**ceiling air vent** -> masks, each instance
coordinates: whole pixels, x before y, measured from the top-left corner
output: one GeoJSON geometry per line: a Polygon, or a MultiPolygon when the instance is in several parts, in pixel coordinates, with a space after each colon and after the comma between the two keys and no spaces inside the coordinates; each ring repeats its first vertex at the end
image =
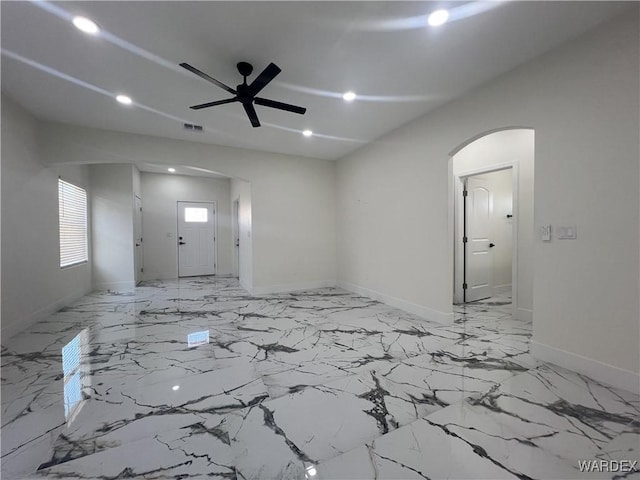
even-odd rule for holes
{"type": "Polygon", "coordinates": [[[184,125],[184,129],[190,131],[194,131],[201,132],[203,131],[203,127],[204,126],[186,123],[184,125]]]}

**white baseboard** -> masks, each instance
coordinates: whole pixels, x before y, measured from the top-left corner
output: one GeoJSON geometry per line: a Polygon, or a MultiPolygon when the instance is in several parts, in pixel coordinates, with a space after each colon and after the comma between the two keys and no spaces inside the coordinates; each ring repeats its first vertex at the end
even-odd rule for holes
{"type": "Polygon", "coordinates": [[[519,308],[517,308],[516,313],[516,318],[519,320],[523,321],[532,322],[533,320],[533,311],[529,309],[519,308]]]}
{"type": "Polygon", "coordinates": [[[135,281],[121,281],[119,282],[101,282],[95,284],[95,289],[99,291],[119,291],[117,292],[133,291],[135,288],[135,281]]]}
{"type": "MultiPolygon", "coordinates": [[[[142,281],[170,280],[178,280],[178,276],[176,272],[162,272],[157,274],[153,273],[143,275],[142,281]]],[[[212,276],[220,278],[232,278],[235,276],[230,273],[221,273],[219,274],[213,274],[212,276]]],[[[189,276],[184,278],[190,278],[189,276]]]]}
{"type": "Polygon", "coordinates": [[[245,281],[239,279],[239,283],[241,287],[251,294],[253,294],[252,289],[245,281]]]}
{"type": "Polygon", "coordinates": [[[494,296],[513,291],[512,290],[512,284],[505,284],[507,285],[502,285],[494,286],[492,289],[492,295],[494,296]]]}
{"type": "Polygon", "coordinates": [[[86,290],[74,292],[74,293],[55,301],[47,306],[40,309],[23,318],[20,323],[13,324],[7,324],[6,319],[0,328],[0,336],[2,343],[6,345],[6,341],[12,337],[25,330],[32,325],[52,315],[61,309],[75,302],[87,294],[91,292],[91,289],[84,289],[86,290]]]}
{"type": "Polygon", "coordinates": [[[177,277],[177,272],[165,272],[155,273],[152,272],[148,273],[143,273],[142,281],[168,280],[177,280],[178,276],[177,277]]]}
{"type": "Polygon", "coordinates": [[[338,281],[337,286],[349,291],[368,297],[386,304],[413,314],[426,320],[442,324],[448,325],[453,323],[454,317],[453,312],[445,312],[439,311],[401,299],[391,296],[363,287],[346,282],[338,281]]]}
{"type": "Polygon", "coordinates": [[[532,340],[531,343],[531,354],[538,359],[546,362],[551,363],[587,376],[597,381],[614,387],[632,392],[636,394],[640,393],[640,374],[604,363],[578,354],[559,349],[555,347],[532,340]]]}
{"type": "MultiPolygon", "coordinates": [[[[306,290],[321,288],[333,287],[336,286],[335,280],[319,280],[321,281],[304,282],[296,283],[254,287],[250,290],[253,295],[259,295],[283,293],[306,290]]],[[[245,289],[247,288],[243,285],[245,289]]]]}

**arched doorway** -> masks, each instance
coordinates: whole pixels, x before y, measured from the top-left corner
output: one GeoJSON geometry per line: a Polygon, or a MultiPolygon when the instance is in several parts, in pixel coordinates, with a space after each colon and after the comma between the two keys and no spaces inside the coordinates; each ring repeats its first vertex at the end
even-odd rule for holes
{"type": "Polygon", "coordinates": [[[514,318],[532,321],[533,289],[533,267],[532,256],[533,232],[534,133],[533,129],[513,127],[484,133],[462,144],[450,154],[452,190],[454,196],[452,213],[454,254],[453,266],[454,272],[453,303],[462,303],[500,295],[511,295],[514,318]]]}

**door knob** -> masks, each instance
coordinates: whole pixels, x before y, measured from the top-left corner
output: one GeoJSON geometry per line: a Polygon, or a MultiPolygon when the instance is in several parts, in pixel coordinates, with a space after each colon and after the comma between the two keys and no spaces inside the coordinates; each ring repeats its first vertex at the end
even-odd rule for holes
{"type": "Polygon", "coordinates": [[[489,243],[489,247],[492,248],[496,245],[493,243],[489,243]]]}
{"type": "Polygon", "coordinates": [[[179,244],[179,245],[183,245],[187,243],[185,242],[180,241],[179,244]]]}

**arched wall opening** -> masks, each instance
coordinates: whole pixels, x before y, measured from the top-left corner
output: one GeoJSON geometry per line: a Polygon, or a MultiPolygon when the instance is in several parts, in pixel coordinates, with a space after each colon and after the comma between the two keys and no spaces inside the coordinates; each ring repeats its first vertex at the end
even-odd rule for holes
{"type": "MultiPolygon", "coordinates": [[[[491,189],[497,189],[498,172],[511,173],[511,187],[508,191],[509,199],[499,200],[497,195],[494,202],[493,193],[488,193],[486,214],[487,228],[477,239],[484,249],[478,252],[478,258],[502,258],[497,267],[493,261],[480,264],[483,269],[489,268],[486,278],[491,279],[498,276],[509,278],[511,283],[501,279],[483,288],[484,296],[492,296],[510,289],[513,300],[513,314],[515,318],[531,322],[533,315],[533,243],[534,129],[521,127],[507,127],[502,129],[485,132],[473,137],[453,150],[450,155],[450,180],[452,196],[450,207],[451,241],[453,245],[453,274],[452,298],[454,303],[463,303],[466,298],[475,299],[471,294],[470,284],[465,277],[469,275],[469,267],[479,266],[468,262],[471,239],[467,238],[467,255],[465,259],[465,214],[468,219],[469,212],[465,212],[463,198],[464,184],[471,180],[489,182],[491,189]],[[504,261],[510,260],[511,276],[504,275],[504,261]],[[492,243],[491,235],[504,240],[490,249],[492,243]],[[506,231],[511,225],[511,232],[506,231]]],[[[500,199],[508,194],[502,178],[502,182],[500,199]]]]}

